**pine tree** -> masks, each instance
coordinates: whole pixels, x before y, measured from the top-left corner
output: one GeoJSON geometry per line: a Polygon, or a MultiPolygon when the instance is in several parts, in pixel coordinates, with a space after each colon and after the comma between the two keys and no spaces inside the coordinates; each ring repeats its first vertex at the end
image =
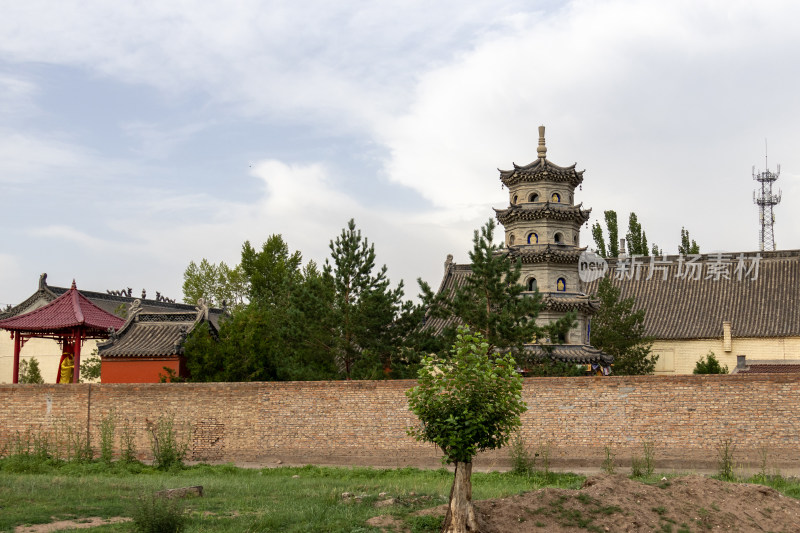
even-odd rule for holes
{"type": "Polygon", "coordinates": [[[330,350],[342,374],[349,380],[356,373],[365,372],[374,378],[376,369],[386,363],[395,347],[397,332],[393,325],[402,306],[403,286],[401,281],[394,290],[390,288],[390,282],[386,275],[387,269],[385,265],[376,270],[375,263],[376,256],[374,247],[357,229],[352,218],[346,228],[330,245],[332,264],[327,259],[323,272],[333,280],[334,294],[331,321],[334,327],[330,350]]]}
{"type": "Polygon", "coordinates": [[[644,326],[644,310],[633,311],[635,302],[634,298],[620,299],[621,292],[619,288],[614,287],[610,279],[607,277],[600,280],[596,296],[601,302],[600,308],[591,319],[591,345],[614,357],[613,369],[615,374],[630,375],[651,374],[655,368],[657,356],[651,354],[652,340],[646,336],[644,326]]]}
{"type": "Polygon", "coordinates": [[[545,338],[557,339],[574,324],[574,314],[570,314],[544,328],[536,325],[535,321],[541,306],[541,296],[537,293],[533,295],[523,295],[525,288],[519,284],[521,273],[521,263],[512,261],[507,252],[493,244],[495,224],[491,219],[481,229],[474,232],[473,249],[469,254],[472,272],[462,286],[456,288],[452,294],[434,294],[429,285],[419,279],[423,302],[431,316],[458,319],[442,334],[445,342],[454,343],[458,323],[465,324],[474,330],[481,333],[490,346],[490,350],[512,351],[515,357],[522,357],[524,344],[545,338]]]}

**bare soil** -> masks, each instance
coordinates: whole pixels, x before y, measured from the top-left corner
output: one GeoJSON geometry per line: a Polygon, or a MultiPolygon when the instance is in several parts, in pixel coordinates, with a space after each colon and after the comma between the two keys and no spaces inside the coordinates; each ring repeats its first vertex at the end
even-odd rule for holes
{"type": "MultiPolygon", "coordinates": [[[[783,495],[774,489],[759,485],[730,483],[696,475],[672,478],[652,485],[632,480],[623,475],[597,475],[587,479],[580,491],[548,488],[506,498],[474,502],[482,533],[591,531],[596,532],[671,532],[678,533],[712,531],[763,532],[800,532],[800,501],[783,495]]],[[[401,523],[385,521],[374,525],[388,531],[407,531],[401,523]]],[[[422,514],[445,515],[446,505],[418,512],[422,514]]]]}
{"type": "Polygon", "coordinates": [[[130,521],[130,518],[122,517],[113,517],[108,519],[97,517],[91,517],[72,520],[59,520],[46,524],[41,524],[26,526],[19,526],[14,529],[15,533],[44,533],[67,530],[82,529],[87,529],[97,527],[103,525],[130,521]]]}

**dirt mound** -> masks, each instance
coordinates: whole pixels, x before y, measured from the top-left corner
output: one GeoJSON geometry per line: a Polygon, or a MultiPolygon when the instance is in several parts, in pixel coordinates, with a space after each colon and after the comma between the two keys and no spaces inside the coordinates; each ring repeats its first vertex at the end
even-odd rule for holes
{"type": "MultiPolygon", "coordinates": [[[[800,501],[783,495],[773,489],[758,485],[730,483],[695,475],[673,478],[651,485],[632,480],[622,475],[599,475],[587,479],[580,491],[548,488],[507,498],[475,502],[483,533],[534,532],[560,532],[582,530],[601,532],[671,532],[680,533],[712,530],[794,532],[800,531],[800,501]]],[[[444,514],[445,506],[428,510],[424,514],[444,514]]]]}

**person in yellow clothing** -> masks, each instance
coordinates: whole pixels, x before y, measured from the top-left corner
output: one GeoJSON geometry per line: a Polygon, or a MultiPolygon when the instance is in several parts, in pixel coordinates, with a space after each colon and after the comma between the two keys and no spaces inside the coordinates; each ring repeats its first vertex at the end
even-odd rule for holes
{"type": "Polygon", "coordinates": [[[57,383],[71,383],[73,378],[74,366],[74,358],[72,353],[65,351],[62,355],[59,366],[59,372],[57,378],[57,383]]]}

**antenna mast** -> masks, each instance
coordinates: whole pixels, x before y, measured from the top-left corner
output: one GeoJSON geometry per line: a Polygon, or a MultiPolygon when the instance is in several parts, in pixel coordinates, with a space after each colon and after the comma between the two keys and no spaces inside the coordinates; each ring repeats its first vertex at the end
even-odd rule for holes
{"type": "Polygon", "coordinates": [[[760,224],[759,243],[761,251],[770,250],[775,250],[774,227],[774,216],[773,209],[781,200],[781,192],[779,189],[777,194],[773,194],[772,185],[779,177],[780,173],[780,165],[777,166],[777,172],[771,172],[768,168],[768,158],[766,140],[765,141],[765,164],[767,168],[762,172],[757,173],[754,165],[752,171],[753,179],[760,183],[760,189],[755,190],[753,194],[753,200],[755,204],[759,206],[759,216],[760,224]]]}

